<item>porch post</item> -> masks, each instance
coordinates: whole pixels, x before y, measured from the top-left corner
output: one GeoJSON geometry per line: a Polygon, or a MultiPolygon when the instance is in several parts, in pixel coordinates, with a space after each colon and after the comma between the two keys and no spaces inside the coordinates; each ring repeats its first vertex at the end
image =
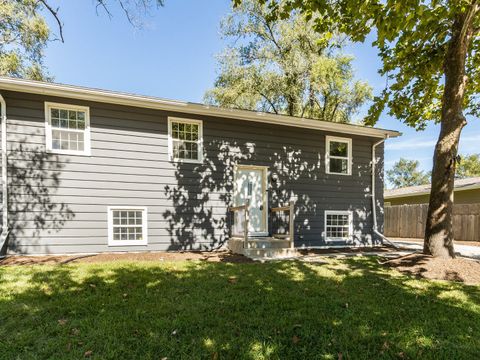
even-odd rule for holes
{"type": "Polygon", "coordinates": [[[249,203],[250,203],[249,199],[247,199],[245,204],[245,208],[244,215],[245,216],[244,223],[244,248],[247,248],[248,244],[248,237],[249,219],[249,203]]]}
{"type": "Polygon", "coordinates": [[[295,216],[294,211],[294,201],[291,200],[289,203],[289,228],[290,242],[290,246],[293,250],[294,246],[294,220],[295,216]]]}

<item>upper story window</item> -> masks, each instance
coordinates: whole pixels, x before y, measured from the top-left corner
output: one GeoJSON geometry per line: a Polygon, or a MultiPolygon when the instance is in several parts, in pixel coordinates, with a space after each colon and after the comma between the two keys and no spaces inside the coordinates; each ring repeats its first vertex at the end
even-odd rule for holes
{"type": "Polygon", "coordinates": [[[90,129],[89,108],[81,106],[52,103],[45,103],[46,121],[46,146],[47,150],[55,153],[70,154],[90,155],[90,129]]]}
{"type": "Polygon", "coordinates": [[[170,117],[168,121],[169,129],[169,157],[171,161],[188,162],[193,162],[198,163],[202,162],[203,156],[203,136],[202,121],[189,119],[175,118],[170,117]]]}
{"type": "Polygon", "coordinates": [[[352,161],[352,140],[348,138],[344,138],[328,136],[326,138],[326,172],[330,174],[351,175],[352,161]]]}

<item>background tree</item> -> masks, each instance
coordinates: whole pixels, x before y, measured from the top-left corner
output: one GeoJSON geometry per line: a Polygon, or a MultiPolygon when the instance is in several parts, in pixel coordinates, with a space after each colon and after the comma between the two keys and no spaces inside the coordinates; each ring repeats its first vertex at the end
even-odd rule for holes
{"type": "Polygon", "coordinates": [[[255,1],[247,0],[237,7],[221,22],[221,32],[224,38],[230,40],[230,45],[219,57],[219,74],[215,82],[215,87],[206,93],[205,98],[206,103],[227,107],[263,111],[338,122],[349,122],[352,116],[371,96],[371,87],[363,81],[355,81],[352,66],[353,58],[340,53],[341,39],[328,33],[318,33],[313,30],[313,21],[307,21],[304,16],[293,14],[290,19],[282,20],[270,19],[268,8],[255,1]]]}
{"type": "Polygon", "coordinates": [[[461,178],[476,177],[480,176],[480,154],[473,154],[469,155],[465,155],[461,156],[457,166],[456,173],[456,178],[461,178]]]}
{"type": "Polygon", "coordinates": [[[399,188],[411,186],[422,185],[430,183],[430,178],[429,174],[419,169],[419,161],[415,160],[408,160],[400,157],[400,160],[396,162],[392,168],[386,172],[387,181],[394,186],[392,188],[399,188]]]}
{"type": "MultiPolygon", "coordinates": [[[[293,9],[299,9],[315,21],[315,29],[320,33],[335,31],[345,34],[354,41],[364,42],[369,33],[376,38],[372,45],[377,47],[383,64],[380,73],[388,78],[388,83],[381,96],[376,97],[366,122],[373,125],[384,108],[388,106],[390,114],[418,129],[423,129],[429,120],[440,121],[441,127],[434,155],[431,191],[424,242],[424,253],[442,257],[454,257],[452,212],[453,208],[453,191],[458,145],[461,132],[467,122],[464,113],[473,117],[479,115],[480,109],[478,98],[480,87],[480,37],[479,0],[414,0],[410,1],[356,0],[268,0],[271,16],[289,17],[293,9]]],[[[237,4],[242,0],[234,0],[237,4]]]]}
{"type": "MultiPolygon", "coordinates": [[[[43,61],[45,48],[49,41],[64,41],[63,32],[63,24],[59,15],[59,8],[52,7],[47,0],[0,0],[0,75],[25,78],[37,80],[52,80],[48,74],[43,61]],[[53,34],[47,21],[47,17],[52,18],[58,30],[58,35],[53,34]]],[[[153,6],[163,6],[163,0],[96,0],[97,9],[102,7],[111,18],[110,6],[116,4],[121,7],[130,22],[136,26],[141,25],[141,16],[148,12],[153,6]]]]}
{"type": "Polygon", "coordinates": [[[17,1],[0,1],[0,75],[6,75],[41,80],[47,79],[47,77],[43,63],[43,51],[50,37],[50,32],[49,27],[41,13],[43,6],[42,2],[29,0],[21,0],[17,1]]]}

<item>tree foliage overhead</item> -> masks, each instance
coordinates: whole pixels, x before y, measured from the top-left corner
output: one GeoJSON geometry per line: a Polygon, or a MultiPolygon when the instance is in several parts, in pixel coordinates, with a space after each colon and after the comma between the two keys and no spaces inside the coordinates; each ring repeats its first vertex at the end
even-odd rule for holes
{"type": "MultiPolygon", "coordinates": [[[[0,75],[40,80],[51,80],[43,61],[45,49],[49,41],[59,40],[64,42],[63,25],[59,13],[60,9],[52,6],[48,0],[0,0],[0,75]],[[57,36],[52,30],[48,20],[52,20],[57,30],[57,36]]],[[[141,24],[139,18],[155,6],[163,6],[163,0],[95,0],[96,6],[104,9],[111,17],[110,6],[114,4],[120,6],[131,24],[137,26],[141,24]]]]}
{"type": "MultiPolygon", "coordinates": [[[[259,0],[269,8],[269,18],[290,18],[290,14],[297,9],[313,21],[315,29],[319,34],[334,32],[347,35],[354,42],[364,42],[371,31],[376,30],[376,38],[372,45],[378,48],[382,64],[379,73],[387,77],[388,83],[383,92],[375,98],[366,121],[369,125],[374,125],[382,111],[387,108],[390,115],[402,120],[407,124],[418,129],[423,129],[429,120],[440,121],[444,86],[445,57],[449,41],[452,35],[451,29],[459,13],[463,13],[473,0],[432,0],[392,1],[374,0],[370,1],[358,0],[259,0]]],[[[472,45],[469,49],[466,70],[469,81],[464,100],[464,105],[468,115],[478,116],[480,108],[478,94],[480,90],[480,55],[478,51],[480,44],[478,33],[475,32],[472,45]]],[[[480,28],[480,19],[475,18],[474,28],[480,28]]],[[[233,0],[239,7],[243,0],[233,0]]]]}
{"type": "Polygon", "coordinates": [[[0,75],[6,75],[40,80],[46,78],[46,75],[43,63],[43,51],[50,37],[50,30],[48,25],[41,13],[43,5],[40,1],[28,0],[2,0],[0,4],[0,75]]]}
{"type": "Polygon", "coordinates": [[[386,176],[387,180],[395,189],[400,188],[428,184],[430,181],[430,175],[419,169],[419,161],[415,160],[411,160],[400,158],[394,165],[391,169],[386,171],[386,176]]]}
{"type": "Polygon", "coordinates": [[[317,33],[313,28],[313,21],[307,21],[304,16],[293,12],[289,19],[279,20],[269,18],[269,9],[255,1],[249,0],[234,9],[221,23],[221,32],[224,38],[230,41],[230,45],[219,57],[219,74],[215,82],[215,87],[206,93],[205,102],[225,107],[255,110],[346,123],[371,96],[371,87],[364,82],[354,80],[352,57],[344,55],[339,51],[343,39],[335,37],[329,32],[317,33]]]}
{"type": "Polygon", "coordinates": [[[473,154],[461,156],[460,161],[457,166],[456,173],[456,177],[461,179],[463,178],[476,177],[480,176],[480,154],[473,154]]]}

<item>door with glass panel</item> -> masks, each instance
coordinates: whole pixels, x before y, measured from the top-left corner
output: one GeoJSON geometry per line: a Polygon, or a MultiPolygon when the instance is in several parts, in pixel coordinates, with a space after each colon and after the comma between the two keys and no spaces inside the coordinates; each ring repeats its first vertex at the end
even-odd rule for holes
{"type": "MultiPolygon", "coordinates": [[[[248,231],[250,236],[264,236],[268,235],[267,218],[267,197],[266,186],[267,168],[259,166],[250,166],[245,165],[241,166],[237,166],[235,174],[235,192],[234,196],[235,206],[244,205],[248,199],[249,203],[249,226],[248,231]]],[[[241,217],[235,217],[236,222],[242,221],[241,217]]]]}

